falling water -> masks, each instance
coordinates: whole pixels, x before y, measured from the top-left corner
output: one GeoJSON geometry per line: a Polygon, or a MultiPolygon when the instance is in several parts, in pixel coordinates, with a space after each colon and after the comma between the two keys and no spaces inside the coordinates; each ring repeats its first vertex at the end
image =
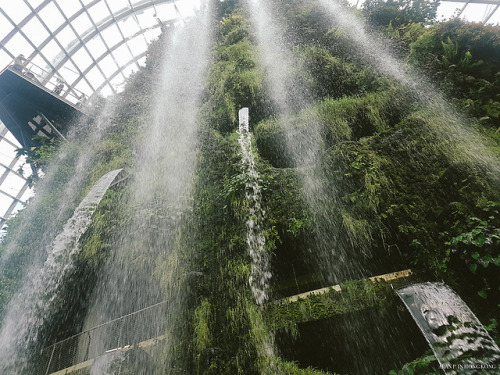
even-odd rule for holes
{"type": "MultiPolygon", "coordinates": [[[[188,270],[181,265],[190,252],[181,241],[184,217],[191,209],[191,193],[197,145],[197,125],[201,96],[204,87],[211,35],[210,6],[203,6],[196,18],[177,26],[164,40],[163,64],[154,93],[156,100],[153,106],[151,116],[142,124],[141,139],[136,145],[132,179],[125,193],[131,219],[115,241],[111,257],[102,270],[83,329],[88,329],[165,300],[166,312],[154,315],[153,320],[140,322],[138,327],[125,327],[130,331],[140,331],[142,326],[167,324],[165,330],[171,334],[164,344],[173,348],[176,339],[171,332],[183,314],[183,307],[187,297],[179,285],[188,277],[188,270]]],[[[90,344],[90,351],[95,356],[107,341],[104,334],[90,344]]],[[[165,360],[163,366],[170,366],[169,360],[165,360]]]]}
{"type": "Polygon", "coordinates": [[[489,374],[500,365],[500,349],[466,304],[453,290],[443,283],[422,283],[399,289],[397,293],[403,301],[430,345],[443,370],[449,375],[472,374],[489,374]]]}
{"type": "Polygon", "coordinates": [[[3,373],[10,371],[15,367],[17,371],[22,372],[24,368],[23,359],[30,343],[36,341],[39,330],[50,316],[53,303],[57,296],[57,290],[73,267],[73,257],[80,250],[78,241],[90,224],[92,216],[105,193],[121,170],[116,170],[108,173],[95,184],[82,201],[64,227],[62,232],[57,236],[47,251],[48,255],[42,269],[29,280],[25,284],[15,300],[11,302],[10,308],[4,319],[1,334],[1,362],[3,369],[3,373]]]}
{"type": "Polygon", "coordinates": [[[267,73],[266,78],[269,83],[269,93],[277,108],[278,126],[284,133],[287,152],[301,179],[303,196],[313,217],[317,238],[311,240],[311,261],[316,269],[321,273],[329,285],[348,279],[353,279],[366,276],[363,267],[353,254],[348,254],[346,248],[338,239],[339,220],[333,216],[330,208],[336,205],[329,200],[334,194],[324,186],[324,171],[321,166],[321,158],[325,151],[318,114],[311,106],[311,97],[294,68],[300,65],[290,49],[286,44],[282,32],[284,28],[272,15],[279,14],[278,8],[273,6],[273,2],[257,0],[247,0],[247,7],[256,32],[261,62],[267,73]],[[307,114],[301,117],[302,123],[294,124],[289,120],[290,116],[307,108],[307,114]]]}
{"type": "Polygon", "coordinates": [[[268,298],[269,281],[271,277],[269,256],[264,248],[265,244],[265,237],[262,228],[262,224],[265,214],[261,206],[261,195],[260,178],[255,166],[254,153],[253,155],[251,136],[249,129],[249,108],[244,108],[239,111],[239,136],[238,141],[241,147],[242,159],[242,172],[245,176],[245,196],[248,207],[248,218],[246,224],[247,232],[246,236],[248,248],[252,259],[251,272],[249,282],[257,304],[262,305],[268,298]]]}
{"type": "Polygon", "coordinates": [[[341,28],[348,36],[356,48],[363,52],[368,62],[374,65],[382,73],[394,79],[415,95],[430,111],[433,115],[428,118],[429,130],[437,137],[439,141],[444,142],[446,155],[451,160],[465,161],[470,164],[485,171],[493,181],[500,184],[500,161],[486,145],[488,141],[481,137],[470,125],[470,120],[465,119],[447,103],[443,96],[436,91],[426,78],[414,71],[392,56],[391,52],[387,47],[388,43],[367,32],[362,20],[357,17],[346,7],[342,5],[340,1],[318,0],[324,12],[334,21],[332,26],[341,28]]]}
{"type": "MultiPolygon", "coordinates": [[[[15,231],[9,230],[10,244],[0,256],[0,271],[5,271],[6,265],[12,257],[16,256],[15,251],[17,244],[28,238],[26,231],[37,231],[39,221],[43,220],[43,236],[36,239],[37,243],[41,248],[50,244],[56,235],[61,231],[61,227],[73,212],[75,207],[83,196],[81,187],[86,185],[88,177],[88,172],[98,152],[96,148],[102,138],[112,124],[109,120],[117,110],[117,103],[113,101],[107,101],[102,112],[94,121],[92,128],[89,127],[86,119],[80,119],[68,125],[67,142],[60,145],[60,152],[55,156],[55,160],[43,169],[43,176],[35,188],[36,194],[24,210],[23,230],[15,231]],[[54,209],[48,213],[46,206],[45,197],[57,190],[57,199],[53,199],[54,209]],[[50,220],[44,220],[47,214],[52,215],[50,220]],[[82,139],[82,133],[88,133],[86,138],[82,139]],[[70,171],[69,176],[65,176],[66,171],[70,171]]],[[[38,257],[42,254],[29,254],[38,257]]]]}
{"type": "Polygon", "coordinates": [[[119,371],[120,363],[123,362],[125,353],[120,351],[116,351],[109,353],[105,354],[97,358],[94,362],[90,370],[90,375],[112,375],[120,372],[119,371]]]}
{"type": "Polygon", "coordinates": [[[61,233],[63,225],[67,221],[66,229],[71,229],[71,223],[68,219],[83,196],[82,186],[87,186],[89,178],[88,171],[99,151],[97,146],[111,124],[108,120],[116,110],[116,102],[108,101],[100,115],[94,120],[94,126],[90,129],[85,119],[80,119],[68,125],[67,141],[60,145],[60,150],[54,160],[43,170],[44,174],[36,187],[36,194],[31,203],[24,209],[22,225],[15,230],[9,229],[9,240],[0,260],[0,272],[8,274],[12,269],[23,263],[20,283],[4,312],[0,334],[0,366],[1,372],[7,374],[22,373],[30,365],[26,359],[27,348],[38,345],[47,338],[39,336],[44,324],[52,313],[50,301],[54,301],[62,284],[61,272],[68,273],[73,268],[72,257],[63,257],[68,263],[47,261],[48,257],[56,244],[62,245],[68,240],[73,248],[67,249],[68,253],[77,246],[69,237],[65,238],[67,231],[61,233]],[[20,249],[29,248],[30,252],[19,253],[20,249]],[[47,282],[50,288],[46,289],[42,281],[47,282]],[[48,295],[49,290],[55,293],[48,295]]]}

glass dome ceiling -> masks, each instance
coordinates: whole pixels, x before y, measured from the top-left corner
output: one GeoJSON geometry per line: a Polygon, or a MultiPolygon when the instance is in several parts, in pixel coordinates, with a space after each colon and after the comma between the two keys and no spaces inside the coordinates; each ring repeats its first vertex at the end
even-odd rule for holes
{"type": "MultiPolygon", "coordinates": [[[[42,83],[52,91],[60,79],[66,85],[60,95],[75,104],[82,93],[88,98],[97,93],[107,96],[120,91],[127,77],[144,63],[148,44],[160,34],[161,26],[169,27],[181,18],[193,16],[201,0],[1,0],[0,9],[0,71],[12,64],[13,59],[21,54],[30,59],[29,70],[42,79],[42,83]]],[[[32,194],[27,184],[31,171],[24,158],[17,156],[15,150],[21,146],[0,121],[0,223],[21,207],[32,194]]],[[[487,21],[494,24],[500,22],[499,0],[450,0],[442,2],[438,12],[438,19],[450,18],[456,10],[461,11],[460,17],[474,22],[487,21]]],[[[348,0],[353,5],[362,6],[363,0],[348,0]]]]}
{"type": "MultiPolygon", "coordinates": [[[[0,71],[10,65],[20,53],[29,60],[27,68],[34,73],[43,85],[53,91],[59,79],[64,82],[64,89],[60,95],[75,104],[82,93],[88,98],[97,93],[106,96],[119,92],[128,76],[145,63],[148,44],[160,35],[162,26],[169,27],[182,18],[193,16],[199,6],[199,0],[5,0],[0,3],[0,71]]],[[[15,149],[22,147],[0,121],[0,224],[13,213],[21,208],[32,193],[27,184],[31,171],[23,156],[16,156],[15,149]]]]}
{"type": "Polygon", "coordinates": [[[22,54],[40,71],[49,79],[56,75],[62,77],[69,89],[64,92],[69,93],[73,90],[90,96],[97,92],[107,96],[118,91],[128,75],[144,62],[146,50],[149,43],[160,34],[161,21],[167,25],[180,17],[187,17],[193,14],[196,1],[188,0],[12,0],[2,2],[0,9],[0,69],[8,66],[17,55],[22,54]]]}

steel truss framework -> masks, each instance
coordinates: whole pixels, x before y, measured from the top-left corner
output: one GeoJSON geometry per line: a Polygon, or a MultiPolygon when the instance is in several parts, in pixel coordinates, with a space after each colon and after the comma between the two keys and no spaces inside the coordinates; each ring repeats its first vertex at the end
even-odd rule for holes
{"type": "MultiPolygon", "coordinates": [[[[29,65],[38,69],[37,79],[50,90],[60,81],[64,81],[64,89],[60,96],[75,104],[82,93],[88,98],[100,92],[115,94],[132,70],[137,70],[145,58],[148,44],[161,33],[161,27],[168,27],[186,16],[190,16],[197,2],[190,0],[14,0],[0,5],[0,71],[14,60],[19,54],[23,54],[30,61],[29,65]],[[193,3],[192,8],[182,6],[188,2],[193,3]],[[42,34],[42,38],[34,36],[42,34]]],[[[21,147],[9,134],[8,130],[0,123],[0,147],[7,145],[12,155],[10,161],[3,157],[0,164],[0,201],[4,202],[0,208],[0,225],[29,197],[28,178],[18,171],[25,159],[12,151],[21,147]],[[4,187],[15,177],[17,190],[15,193],[4,187]]]]}
{"type": "Polygon", "coordinates": [[[490,5],[493,6],[489,9],[487,9],[482,20],[482,23],[487,23],[499,8],[500,6],[500,0],[469,0],[465,2],[460,0],[440,0],[443,2],[448,2],[461,3],[465,5],[461,8],[456,16],[456,17],[460,17],[466,9],[469,4],[479,4],[490,5]]]}
{"type": "Polygon", "coordinates": [[[110,5],[117,2],[112,0],[70,0],[79,3],[79,7],[71,14],[61,6],[61,2],[69,0],[44,0],[37,6],[31,5],[41,1],[27,0],[17,0],[25,5],[29,9],[29,13],[18,23],[1,7],[0,14],[11,24],[11,30],[0,42],[0,47],[12,60],[17,56],[8,45],[19,34],[31,46],[32,52],[26,56],[29,60],[38,59],[37,65],[45,64],[46,75],[45,79],[46,83],[55,75],[60,77],[62,69],[69,66],[77,74],[72,81],[63,76],[67,90],[63,93],[63,97],[76,89],[90,96],[106,88],[114,94],[117,88],[111,82],[116,76],[121,75],[125,79],[124,70],[133,64],[138,69],[140,60],[145,56],[147,45],[153,38],[159,35],[162,22],[172,22],[175,18],[182,17],[175,0],[122,0],[124,7],[118,10],[110,5]],[[32,21],[42,25],[47,37],[37,45],[31,41],[32,36],[25,30],[32,21]],[[54,31],[50,24],[51,20],[43,19],[42,12],[49,6],[63,17],[63,21],[54,31]],[[123,20],[134,19],[137,31],[130,36],[120,25],[123,20]],[[87,44],[93,39],[98,39],[98,43],[104,47],[104,51],[98,57],[87,44]],[[152,10],[153,24],[145,26],[139,19],[138,15],[142,15],[147,10],[152,10]],[[130,60],[118,60],[113,52],[123,46],[127,49],[130,60]],[[157,8],[170,3],[176,14],[163,17],[157,8]],[[59,56],[51,56],[43,51],[49,44],[55,42],[60,51],[59,56]],[[88,75],[94,68],[104,78],[103,82],[96,85],[88,75]],[[108,12],[107,16],[97,21],[91,11],[98,8],[108,12]],[[109,64],[105,72],[101,63],[110,56],[114,64],[114,71],[109,73],[109,64]],[[102,34],[111,29],[119,36],[113,44],[102,34]],[[77,22],[90,22],[90,27],[80,33],[73,25],[77,22]],[[131,41],[139,37],[143,37],[142,50],[131,47],[131,41]],[[92,60],[89,65],[83,67],[78,60],[78,53],[92,60]],[[71,35],[75,38],[65,45],[59,37],[64,34],[71,35]],[[84,89],[78,87],[82,81],[84,89]]]}

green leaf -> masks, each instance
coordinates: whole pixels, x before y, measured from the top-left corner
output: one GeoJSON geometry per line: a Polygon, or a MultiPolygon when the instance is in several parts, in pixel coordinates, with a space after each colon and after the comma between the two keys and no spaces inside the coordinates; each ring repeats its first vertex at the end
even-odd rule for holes
{"type": "Polygon", "coordinates": [[[481,298],[486,299],[487,299],[487,293],[484,291],[478,291],[478,294],[481,298]]]}
{"type": "Polygon", "coordinates": [[[477,264],[472,264],[471,266],[470,264],[470,268],[469,266],[471,272],[474,274],[476,274],[477,268],[477,264]]]}

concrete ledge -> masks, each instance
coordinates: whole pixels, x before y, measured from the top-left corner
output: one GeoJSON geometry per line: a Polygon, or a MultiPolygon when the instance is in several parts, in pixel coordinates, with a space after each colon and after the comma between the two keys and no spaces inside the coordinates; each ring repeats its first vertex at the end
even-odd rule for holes
{"type": "MultiPolygon", "coordinates": [[[[145,349],[151,347],[155,345],[160,341],[166,340],[166,335],[162,335],[148,340],[143,341],[135,345],[130,345],[113,349],[106,351],[103,355],[114,352],[125,352],[133,349],[137,347],[138,348],[145,349]]],[[[49,374],[52,375],[67,375],[80,370],[88,368],[91,368],[94,362],[98,358],[94,358],[77,364],[59,371],[49,374]]]]}
{"type": "Polygon", "coordinates": [[[329,318],[333,316],[362,310],[370,307],[391,305],[400,302],[392,289],[401,287],[414,281],[413,272],[409,269],[392,273],[371,277],[366,279],[348,282],[299,294],[269,303],[263,307],[263,316],[269,327],[276,329],[294,326],[294,324],[329,318]]]}

